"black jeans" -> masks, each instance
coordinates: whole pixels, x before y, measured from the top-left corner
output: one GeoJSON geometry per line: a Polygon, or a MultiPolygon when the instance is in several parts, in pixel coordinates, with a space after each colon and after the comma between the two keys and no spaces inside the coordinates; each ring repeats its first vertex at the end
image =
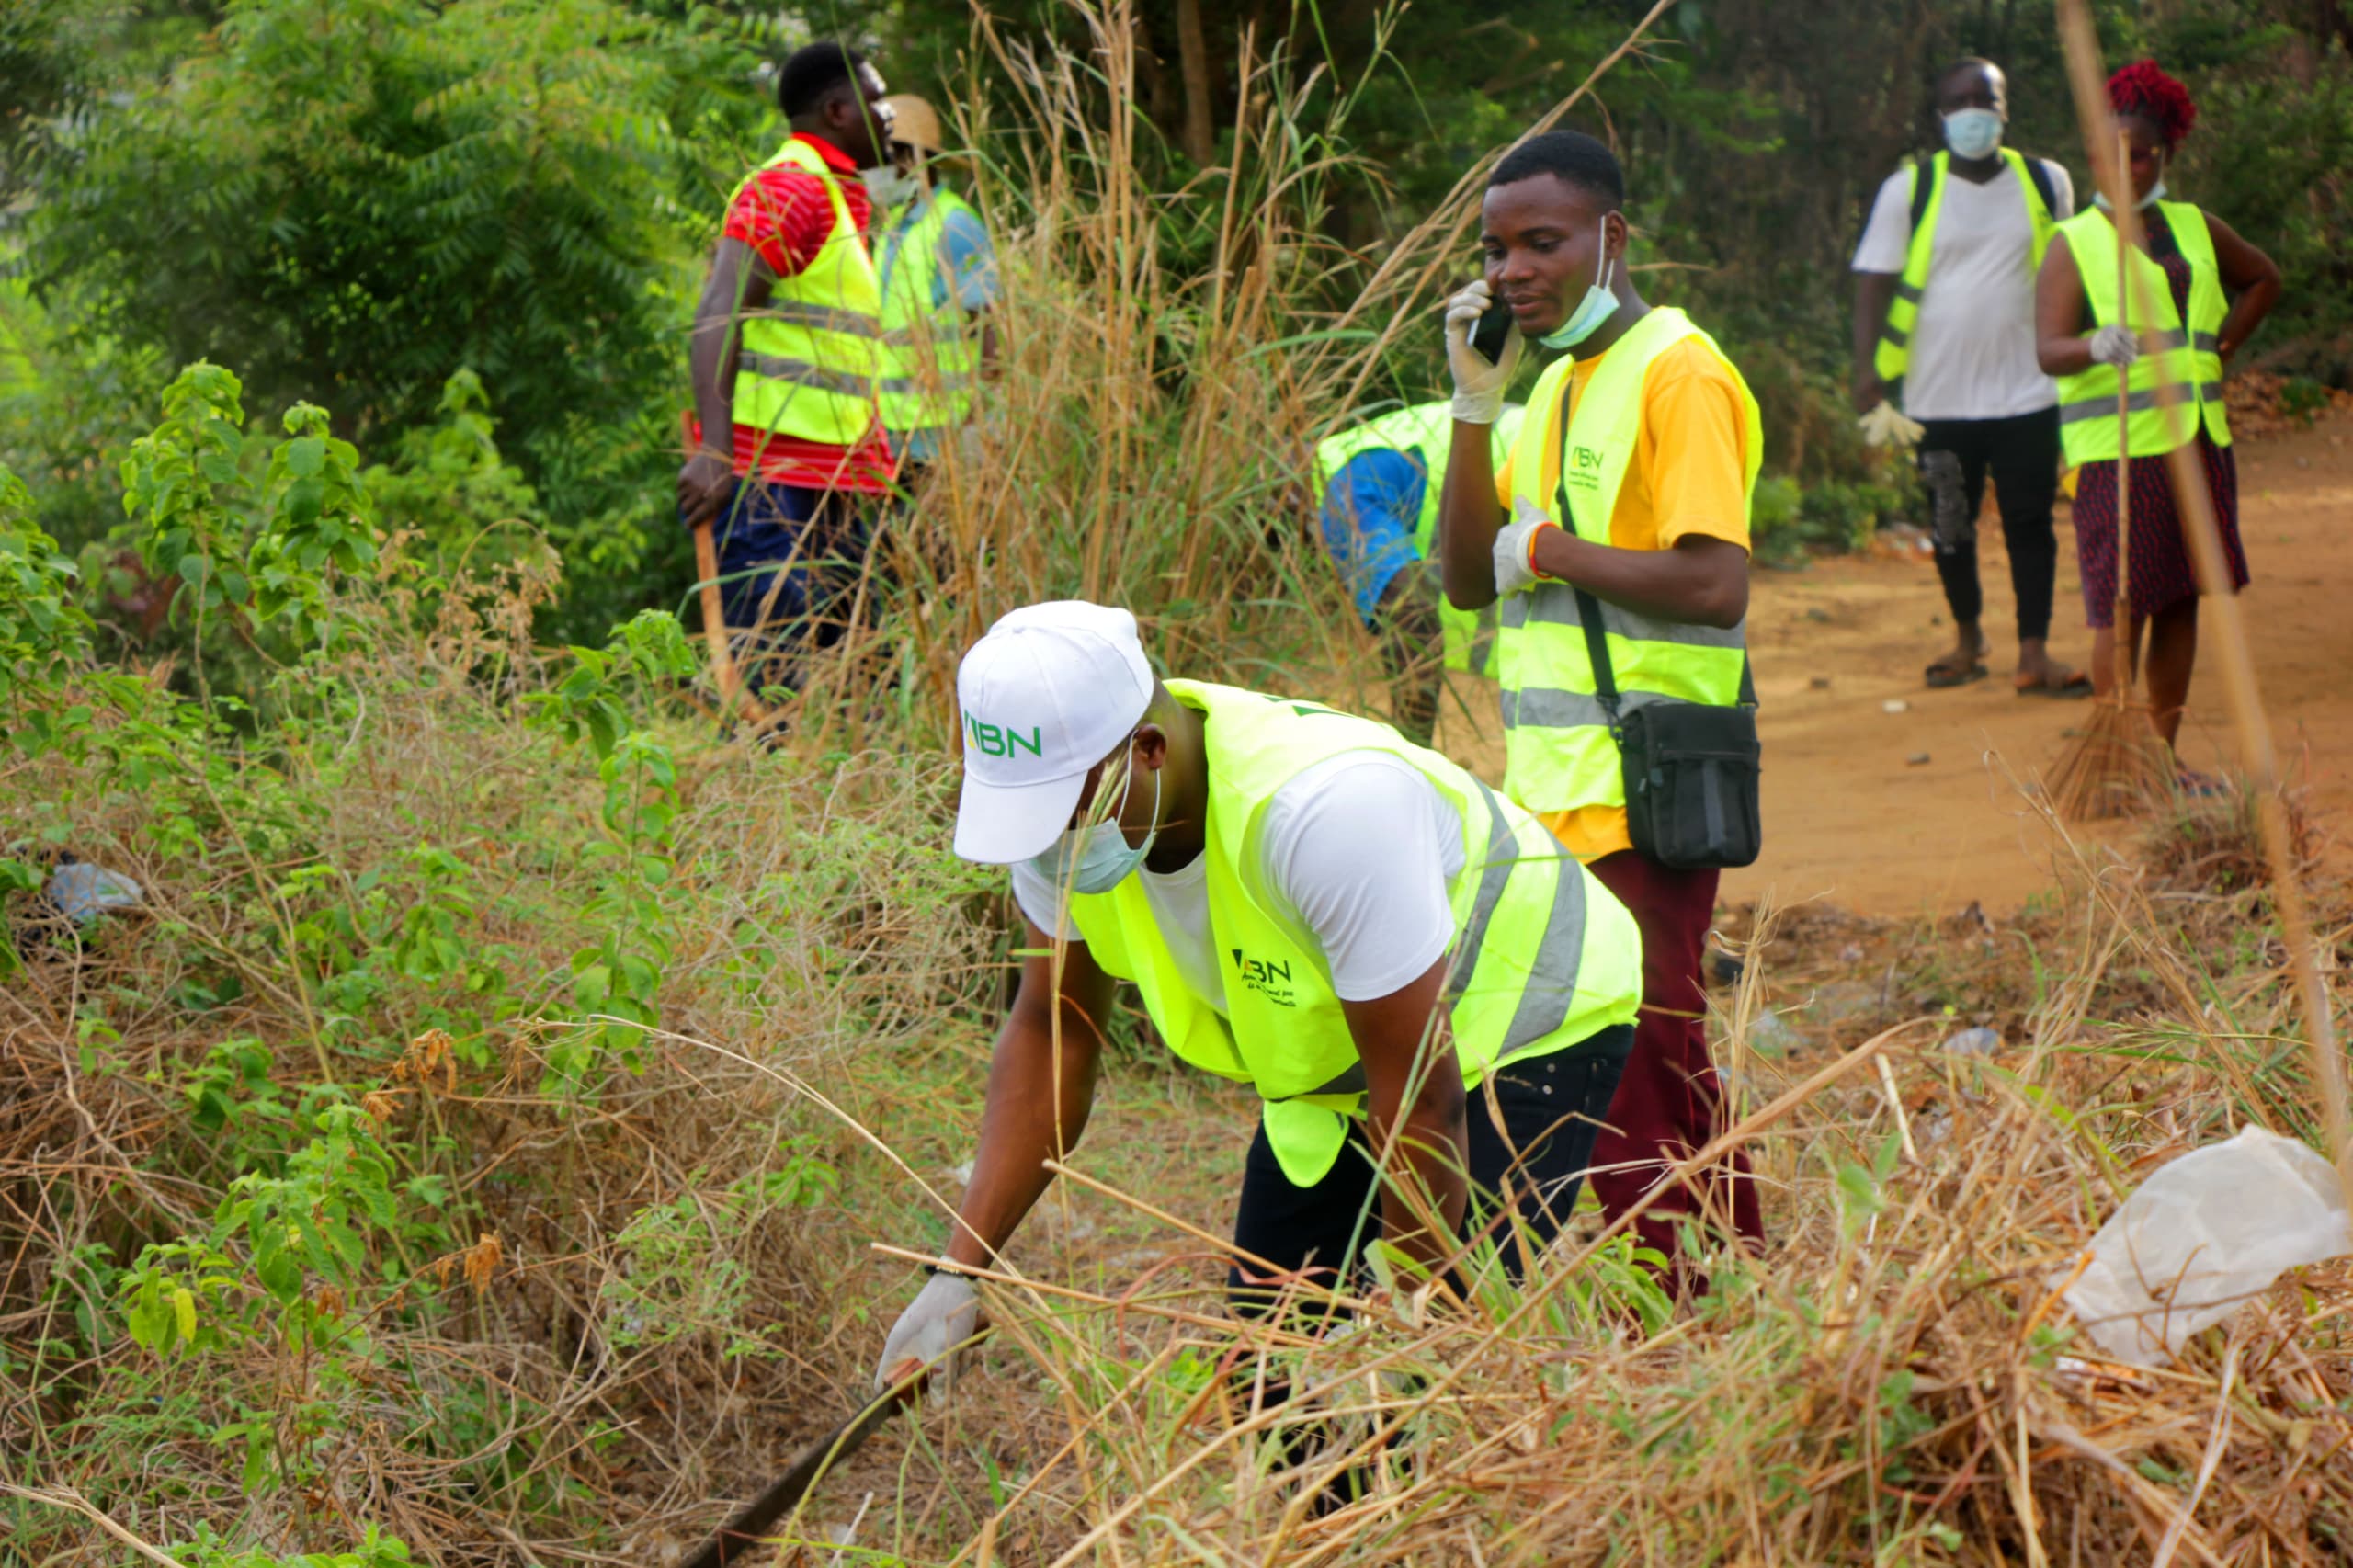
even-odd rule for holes
{"type": "Polygon", "coordinates": [[[2056,407],[2001,419],[1927,420],[1916,456],[1929,506],[1936,562],[1951,613],[1960,623],[1978,622],[1984,610],[1977,560],[1975,521],[1990,468],[2006,545],[2021,641],[2048,635],[2052,606],[2057,552],[2052,519],[2061,444],[2056,407]]]}
{"type": "MultiPolygon", "coordinates": [[[[1466,1113],[1471,1200],[1463,1219],[1466,1232],[1477,1230],[1495,1215],[1498,1194],[1508,1185],[1515,1210],[1539,1244],[1551,1241],[1575,1208],[1576,1195],[1632,1042],[1632,1025],[1608,1028],[1566,1051],[1507,1064],[1491,1076],[1495,1104],[1491,1110],[1486,1084],[1469,1091],[1466,1113]]],[[[1235,1245],[1284,1271],[1329,1270],[1332,1277],[1360,1263],[1364,1245],[1381,1235],[1379,1187],[1372,1155],[1357,1123],[1332,1170],[1312,1187],[1294,1187],[1276,1161],[1262,1121],[1248,1149],[1234,1229],[1235,1245]]],[[[1229,1273],[1229,1302],[1242,1315],[1261,1316],[1271,1307],[1271,1292],[1237,1265],[1229,1273]]],[[[1505,1264],[1516,1276],[1519,1258],[1505,1234],[1505,1264]]]]}

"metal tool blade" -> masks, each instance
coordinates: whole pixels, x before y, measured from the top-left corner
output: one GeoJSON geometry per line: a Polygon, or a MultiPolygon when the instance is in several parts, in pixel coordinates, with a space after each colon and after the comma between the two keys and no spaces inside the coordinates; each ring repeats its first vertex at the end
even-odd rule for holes
{"type": "Polygon", "coordinates": [[[875,1429],[920,1392],[920,1379],[895,1385],[824,1437],[809,1446],[769,1486],[729,1520],[683,1568],[725,1568],[750,1562],[764,1541],[764,1532],[797,1506],[824,1474],[848,1459],[875,1429]]]}

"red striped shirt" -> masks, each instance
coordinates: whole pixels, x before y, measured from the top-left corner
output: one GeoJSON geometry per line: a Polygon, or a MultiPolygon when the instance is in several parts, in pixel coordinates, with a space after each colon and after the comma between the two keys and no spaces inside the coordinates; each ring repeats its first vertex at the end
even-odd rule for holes
{"type": "MultiPolygon", "coordinates": [[[[725,218],[722,233],[751,247],[779,278],[796,275],[813,262],[833,229],[834,214],[824,179],[789,164],[758,169],[734,196],[725,218]]],[[[733,467],[738,474],[791,485],[869,494],[887,493],[894,472],[894,462],[879,416],[860,440],[850,446],[804,440],[756,426],[736,424],[733,431],[733,467]]],[[[862,240],[871,225],[872,203],[851,159],[827,141],[796,131],[792,139],[812,147],[837,177],[834,182],[862,240]]],[[[699,423],[692,435],[699,443],[699,423]]]]}

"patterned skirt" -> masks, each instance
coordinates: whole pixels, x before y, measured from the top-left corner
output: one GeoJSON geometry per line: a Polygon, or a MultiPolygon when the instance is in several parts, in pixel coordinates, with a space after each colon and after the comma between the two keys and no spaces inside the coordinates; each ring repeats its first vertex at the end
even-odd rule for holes
{"type": "MultiPolygon", "coordinates": [[[[2193,560],[2173,494],[2165,456],[2130,460],[2130,607],[2134,618],[2146,618],[2200,592],[2193,560]]],[[[2117,463],[2106,460],[2086,465],[2078,472],[2073,516],[2087,624],[2095,630],[2112,625],[2117,577],[2117,463]]],[[[2234,449],[2214,447],[2202,430],[2196,443],[2215,511],[2224,554],[2234,589],[2244,587],[2250,579],[2237,518],[2237,490],[2234,449]]]]}

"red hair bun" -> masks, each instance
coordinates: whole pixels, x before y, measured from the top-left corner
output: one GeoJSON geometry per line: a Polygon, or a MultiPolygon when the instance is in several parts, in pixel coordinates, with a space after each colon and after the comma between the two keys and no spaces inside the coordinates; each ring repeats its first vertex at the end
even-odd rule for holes
{"type": "Polygon", "coordinates": [[[2149,59],[2122,67],[2109,79],[2108,89],[2112,109],[2118,114],[2145,118],[2159,129],[2168,149],[2177,146],[2192,128],[2198,112],[2185,85],[2149,59]]]}

